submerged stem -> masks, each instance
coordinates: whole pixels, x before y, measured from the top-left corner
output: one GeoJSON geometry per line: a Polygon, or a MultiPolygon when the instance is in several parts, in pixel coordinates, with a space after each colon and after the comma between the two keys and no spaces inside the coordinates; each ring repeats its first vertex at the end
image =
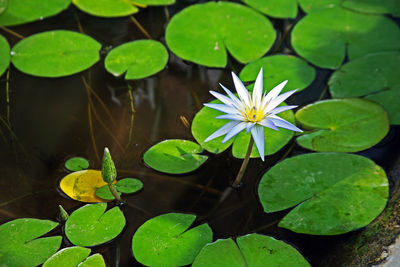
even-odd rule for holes
{"type": "Polygon", "coordinates": [[[139,29],[147,38],[152,40],[153,38],[151,36],[144,28],[139,22],[137,19],[132,16],[129,16],[129,17],[131,20],[139,29]]]}
{"type": "Polygon", "coordinates": [[[122,203],[123,201],[112,185],[111,183],[108,183],[108,186],[111,192],[116,200],[122,203]]]}
{"type": "Polygon", "coordinates": [[[253,146],[254,142],[254,141],[251,135],[249,145],[244,159],[240,169],[236,178],[232,186],[235,187],[239,186],[239,184],[240,184],[246,169],[248,164],[253,146]]]}

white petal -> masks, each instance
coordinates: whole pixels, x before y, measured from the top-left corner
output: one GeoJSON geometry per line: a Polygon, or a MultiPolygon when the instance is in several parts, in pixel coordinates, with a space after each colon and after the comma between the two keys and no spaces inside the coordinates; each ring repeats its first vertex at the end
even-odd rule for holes
{"type": "Polygon", "coordinates": [[[283,119],[279,117],[274,115],[270,115],[269,117],[272,122],[277,126],[283,128],[298,132],[302,132],[303,131],[294,125],[283,119]]]}
{"type": "Polygon", "coordinates": [[[286,105],[288,106],[284,106],[278,107],[274,109],[269,113],[273,114],[277,114],[282,112],[288,110],[298,107],[297,105],[286,105]]]}
{"type": "Polygon", "coordinates": [[[219,84],[228,95],[231,99],[236,105],[236,107],[241,108],[239,109],[243,109],[244,108],[243,104],[231,91],[221,84],[219,84]]]}
{"type": "Polygon", "coordinates": [[[232,72],[232,76],[236,90],[240,98],[247,106],[249,108],[251,107],[250,96],[248,91],[240,80],[236,75],[236,74],[232,72]]]}
{"type": "Polygon", "coordinates": [[[258,125],[256,125],[251,131],[252,135],[260,156],[263,161],[264,161],[264,149],[265,151],[264,142],[264,129],[262,126],[258,125]]]}
{"type": "Polygon", "coordinates": [[[212,95],[225,104],[231,106],[235,106],[235,103],[228,97],[217,92],[213,91],[209,91],[212,95]]]}
{"type": "Polygon", "coordinates": [[[207,103],[203,104],[203,105],[210,108],[215,109],[219,111],[232,114],[236,114],[238,112],[236,108],[223,104],[219,104],[207,103]]]}
{"type": "Polygon", "coordinates": [[[260,107],[262,97],[263,85],[263,68],[261,68],[257,77],[254,85],[252,98],[253,102],[253,105],[257,106],[255,107],[260,107]]]}
{"type": "Polygon", "coordinates": [[[243,121],[243,116],[238,114],[223,114],[225,115],[221,115],[214,118],[219,119],[225,119],[232,120],[243,121]]]}
{"type": "Polygon", "coordinates": [[[225,137],[222,142],[223,143],[227,142],[229,140],[240,132],[247,127],[247,123],[245,122],[240,122],[229,131],[225,137]]]}
{"type": "Polygon", "coordinates": [[[264,126],[265,127],[267,127],[277,131],[279,130],[276,126],[272,121],[273,120],[268,119],[270,118],[269,117],[265,118],[257,124],[264,126]]]}
{"type": "Polygon", "coordinates": [[[236,121],[230,121],[212,134],[203,141],[206,142],[207,142],[211,140],[221,136],[225,134],[231,130],[234,127],[238,124],[240,123],[236,121]]]}
{"type": "Polygon", "coordinates": [[[252,122],[254,123],[247,123],[246,131],[247,133],[248,134],[256,124],[257,123],[252,122]]]}
{"type": "Polygon", "coordinates": [[[284,101],[298,90],[296,89],[287,92],[281,95],[280,95],[274,99],[266,106],[265,111],[265,112],[269,112],[271,111],[281,103],[284,101]]]}
{"type": "Polygon", "coordinates": [[[287,83],[289,81],[287,80],[279,84],[275,87],[265,96],[263,100],[263,104],[266,103],[270,102],[271,100],[277,97],[287,83]]]}

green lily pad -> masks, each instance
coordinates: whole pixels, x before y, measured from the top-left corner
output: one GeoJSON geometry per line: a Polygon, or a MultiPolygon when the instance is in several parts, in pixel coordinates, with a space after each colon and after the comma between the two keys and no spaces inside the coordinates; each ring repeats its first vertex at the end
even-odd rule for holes
{"type": "Polygon", "coordinates": [[[68,8],[68,7],[72,0],[49,0],[43,1],[21,0],[12,0],[10,1],[5,1],[8,2],[7,8],[4,11],[0,16],[0,26],[10,26],[17,25],[43,19],[48,17],[53,16],[68,8]]]}
{"type": "Polygon", "coordinates": [[[116,184],[116,187],[119,192],[127,194],[134,193],[142,189],[143,187],[143,183],[139,180],[135,178],[123,178],[125,179],[118,180],[116,184]]]}
{"type": "Polygon", "coordinates": [[[96,204],[89,204],[82,207],[72,213],[69,217],[65,224],[65,234],[71,243],[78,246],[96,246],[107,242],[118,236],[122,231],[125,225],[125,218],[119,207],[115,207],[105,212],[107,207],[107,203],[100,203],[96,204]]]}
{"type": "Polygon", "coordinates": [[[10,47],[6,39],[1,35],[0,36],[0,76],[3,74],[8,67],[10,62],[10,47]]]}
{"type": "Polygon", "coordinates": [[[77,7],[82,11],[89,14],[94,16],[105,17],[119,17],[128,16],[138,12],[139,9],[134,5],[135,1],[119,0],[72,0],[73,4],[77,7]]]}
{"type": "MultiPolygon", "coordinates": [[[[114,200],[115,198],[113,194],[111,192],[108,186],[109,185],[106,185],[101,187],[96,190],[96,196],[102,199],[109,200],[114,200]]],[[[121,192],[116,191],[119,196],[121,196],[121,192]]],[[[114,189],[116,189],[116,187],[117,186],[113,185],[114,189]]]]}
{"type": "Polygon", "coordinates": [[[241,0],[245,3],[255,9],[269,16],[276,18],[295,18],[297,15],[297,0],[241,0]]]}
{"type": "Polygon", "coordinates": [[[372,54],[352,61],[344,65],[332,75],[328,83],[330,92],[333,98],[354,97],[363,97],[379,103],[385,108],[388,113],[391,124],[400,124],[400,77],[397,70],[400,69],[400,52],[384,52],[382,53],[372,54]]]}
{"type": "Polygon", "coordinates": [[[196,258],[192,266],[197,267],[207,266],[210,267],[248,267],[269,266],[292,267],[311,266],[296,249],[282,241],[274,239],[273,237],[257,234],[250,234],[236,238],[237,245],[232,239],[220,239],[212,243],[205,245],[196,258]]]}
{"type": "Polygon", "coordinates": [[[169,213],[158,216],[147,221],[138,228],[132,239],[132,249],[135,259],[139,262],[147,266],[182,266],[191,264],[196,256],[203,246],[212,241],[212,231],[207,224],[202,224],[188,230],[197,216],[189,214],[169,213]]]}
{"type": "Polygon", "coordinates": [[[169,139],[156,144],[146,151],[143,157],[145,163],[155,170],[167,173],[176,174],[180,174],[190,172],[195,170],[201,166],[208,158],[207,156],[203,155],[198,155],[203,151],[201,147],[197,144],[193,142],[185,140],[175,139],[169,139]]]}
{"type": "Polygon", "coordinates": [[[259,58],[265,54],[272,46],[276,37],[276,33],[272,25],[269,20],[260,14],[253,10],[240,4],[225,2],[210,2],[203,4],[196,4],[190,6],[174,16],[169,23],[166,30],[166,42],[171,51],[183,59],[202,65],[213,67],[225,67],[227,63],[227,49],[236,60],[242,63],[246,63],[259,58]]]}
{"type": "Polygon", "coordinates": [[[345,58],[346,52],[350,60],[372,53],[376,52],[400,50],[400,30],[395,22],[386,17],[378,15],[369,15],[358,13],[339,7],[333,7],[320,10],[309,14],[299,21],[292,30],[291,37],[292,46],[297,53],[304,58],[315,65],[324,68],[336,69],[341,65],[345,58]]]}
{"type": "Polygon", "coordinates": [[[176,1],[174,0],[136,0],[133,2],[149,6],[163,6],[175,4],[176,1]]]}
{"type": "Polygon", "coordinates": [[[89,257],[88,257],[91,251],[92,250],[87,248],[81,247],[69,247],[63,249],[59,251],[48,259],[43,265],[43,267],[79,267],[88,266],[95,267],[106,267],[103,257],[99,254],[95,254],[89,257]]]}
{"type": "Polygon", "coordinates": [[[8,3],[10,1],[6,0],[0,0],[0,15],[7,9],[8,3]]]}
{"type": "Polygon", "coordinates": [[[151,40],[138,40],[120,45],[109,52],[105,59],[105,66],[106,70],[115,76],[122,76],[126,71],[125,79],[139,79],[148,77],[155,74],[163,69],[166,65],[168,61],[168,53],[165,47],[159,42],[151,40]]]}
{"type": "Polygon", "coordinates": [[[65,162],[65,166],[68,170],[73,171],[78,171],[86,169],[89,167],[89,161],[86,159],[82,157],[72,157],[65,162]]]}
{"type": "MultiPolygon", "coordinates": [[[[241,81],[246,82],[254,82],[262,66],[263,70],[263,85],[264,91],[269,91],[283,81],[288,80],[287,84],[282,91],[282,93],[296,89],[300,91],[306,88],[314,81],[316,74],[315,69],[300,58],[289,55],[273,55],[253,61],[246,65],[241,71],[239,76],[241,81]]],[[[253,87],[252,83],[251,87],[253,87]]]]}
{"type": "Polygon", "coordinates": [[[18,42],[12,49],[11,54],[11,60],[15,67],[21,71],[31,75],[43,77],[59,77],[74,74],[89,68],[99,60],[99,54],[101,46],[97,41],[86,35],[76,32],[61,30],[56,30],[35,34],[18,42]]]}
{"type": "Polygon", "coordinates": [[[311,131],[302,135],[297,138],[297,143],[302,146],[308,149],[321,152],[357,152],[371,147],[376,144],[385,137],[389,129],[389,122],[386,111],[380,105],[368,100],[354,98],[352,99],[338,99],[321,101],[308,105],[297,111],[295,115],[298,122],[303,125],[303,129],[310,129],[311,131]]]}
{"type": "Polygon", "coordinates": [[[30,267],[39,265],[44,262],[60,248],[62,237],[60,236],[55,236],[42,238],[38,238],[54,229],[59,224],[48,220],[42,220],[30,218],[24,218],[22,219],[17,219],[0,225],[0,260],[1,266],[7,266],[30,267]]]}
{"type": "MultiPolygon", "coordinates": [[[[224,136],[219,137],[207,142],[204,142],[205,139],[228,122],[228,120],[220,119],[214,118],[225,113],[207,107],[203,107],[195,116],[193,120],[191,130],[193,136],[200,145],[206,150],[212,153],[218,154],[224,151],[233,143],[233,148],[232,153],[235,158],[244,158],[245,156],[250,139],[251,134],[248,134],[244,131],[240,133],[225,143],[222,143],[224,136]]],[[[277,131],[268,128],[264,128],[265,142],[265,155],[270,155],[275,153],[288,143],[293,136],[295,132],[281,128],[277,131]]],[[[293,124],[295,124],[293,111],[289,110],[278,114],[278,116],[293,124]]],[[[260,157],[258,151],[255,145],[254,145],[252,150],[251,157],[254,158],[260,157]]],[[[211,103],[221,103],[218,99],[210,102],[211,103]]]]}
{"type": "Polygon", "coordinates": [[[367,158],[357,155],[342,153],[312,153],[293,157],[280,162],[263,175],[258,188],[258,193],[262,206],[266,212],[274,212],[297,206],[288,213],[279,224],[280,227],[286,228],[298,233],[318,235],[333,235],[342,234],[365,226],[378,216],[385,207],[388,197],[388,180],[383,169],[367,158]]]}
{"type": "Polygon", "coordinates": [[[310,13],[318,11],[322,9],[329,8],[331,8],[335,6],[339,6],[340,4],[343,0],[317,0],[319,1],[311,0],[298,0],[298,2],[302,10],[306,13],[310,13]]]}

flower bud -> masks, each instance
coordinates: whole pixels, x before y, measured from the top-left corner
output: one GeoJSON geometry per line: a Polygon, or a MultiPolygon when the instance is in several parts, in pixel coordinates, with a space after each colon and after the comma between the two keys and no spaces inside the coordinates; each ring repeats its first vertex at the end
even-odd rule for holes
{"type": "Polygon", "coordinates": [[[103,158],[102,163],[102,171],[101,169],[103,179],[106,183],[110,184],[111,183],[116,179],[117,173],[114,163],[112,159],[109,151],[107,147],[104,150],[103,158]]]}

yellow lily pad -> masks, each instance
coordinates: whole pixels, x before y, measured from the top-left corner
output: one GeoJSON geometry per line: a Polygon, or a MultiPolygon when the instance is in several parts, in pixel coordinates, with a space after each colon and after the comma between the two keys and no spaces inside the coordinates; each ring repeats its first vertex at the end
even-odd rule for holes
{"type": "Polygon", "coordinates": [[[73,199],[83,202],[94,203],[107,201],[96,196],[96,190],[106,184],[103,180],[101,173],[101,171],[95,170],[82,170],[66,175],[60,182],[60,187],[63,192],[67,195],[73,199]]]}

